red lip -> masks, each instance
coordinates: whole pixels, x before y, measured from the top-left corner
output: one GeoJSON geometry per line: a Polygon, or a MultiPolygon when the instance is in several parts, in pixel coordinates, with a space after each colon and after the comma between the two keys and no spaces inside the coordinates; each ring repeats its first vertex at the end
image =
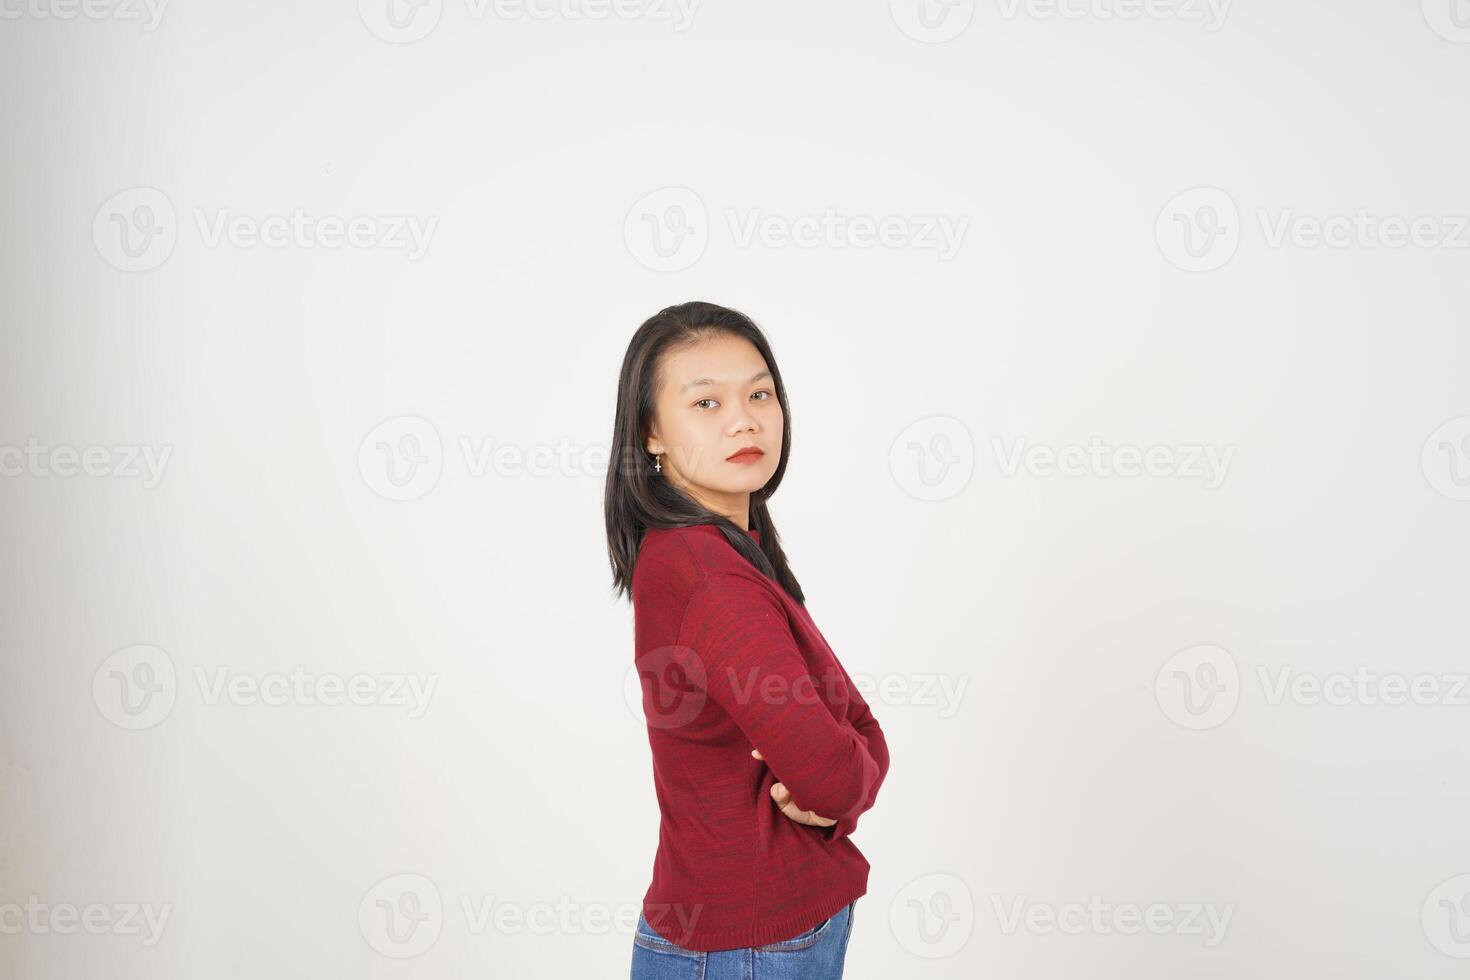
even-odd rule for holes
{"type": "Polygon", "coordinates": [[[727,457],[727,461],[732,462],[751,462],[759,459],[764,455],[763,451],[755,447],[746,447],[727,457]]]}

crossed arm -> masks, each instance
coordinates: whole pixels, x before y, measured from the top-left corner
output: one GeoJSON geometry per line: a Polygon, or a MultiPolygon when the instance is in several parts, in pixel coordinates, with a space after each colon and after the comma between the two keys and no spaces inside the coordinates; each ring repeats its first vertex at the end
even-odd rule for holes
{"type": "Polygon", "coordinates": [[[751,756],[766,763],[778,780],[771,790],[773,800],[792,820],[820,828],[825,842],[837,841],[853,832],[858,817],[873,806],[888,769],[889,755],[883,732],[843,666],[836,664],[848,687],[852,720],[836,718],[814,695],[813,682],[779,602],[759,584],[733,572],[712,574],[691,598],[680,634],[680,657],[711,699],[722,706],[755,746],[751,756]]]}

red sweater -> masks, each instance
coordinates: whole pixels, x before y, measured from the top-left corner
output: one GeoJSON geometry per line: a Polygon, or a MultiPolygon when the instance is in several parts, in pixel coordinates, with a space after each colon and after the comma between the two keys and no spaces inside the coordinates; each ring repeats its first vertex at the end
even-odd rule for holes
{"type": "Polygon", "coordinates": [[[635,640],[660,818],[659,842],[642,914],[660,935],[685,948],[707,952],[786,940],[824,921],[866,892],[870,865],[850,839],[859,815],[872,807],[890,764],[885,738],[869,707],[801,604],[742,557],[712,524],[647,531],[632,576],[635,640]],[[769,790],[779,780],[798,806],[839,822],[826,829],[797,823],[780,812],[769,790]],[[751,748],[760,749],[765,761],[751,757],[751,748]]]}

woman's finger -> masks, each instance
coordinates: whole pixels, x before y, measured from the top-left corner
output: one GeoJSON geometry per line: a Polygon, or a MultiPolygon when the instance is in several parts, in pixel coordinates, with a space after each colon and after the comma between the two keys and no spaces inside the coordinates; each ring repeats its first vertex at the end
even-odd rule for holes
{"type": "Polygon", "coordinates": [[[805,810],[796,805],[782,783],[773,783],[771,790],[771,795],[784,815],[796,822],[812,826],[826,827],[834,825],[837,821],[820,816],[813,811],[805,810]]]}

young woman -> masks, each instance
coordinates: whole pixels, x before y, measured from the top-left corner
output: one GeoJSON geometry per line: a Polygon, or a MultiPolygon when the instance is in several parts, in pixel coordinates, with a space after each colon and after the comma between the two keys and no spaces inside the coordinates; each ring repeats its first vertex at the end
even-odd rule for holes
{"type": "Polygon", "coordinates": [[[813,622],[766,505],[786,470],[792,427],[781,375],[765,337],[748,317],[711,303],[693,302],[666,308],[645,322],[630,341],[620,375],[604,508],[615,592],[632,597],[636,662],[641,682],[660,818],[657,854],[634,937],[631,978],[840,979],[857,899],[866,893],[869,864],[850,838],[859,816],[873,806],[890,763],[885,738],[865,701],[813,622]]]}

